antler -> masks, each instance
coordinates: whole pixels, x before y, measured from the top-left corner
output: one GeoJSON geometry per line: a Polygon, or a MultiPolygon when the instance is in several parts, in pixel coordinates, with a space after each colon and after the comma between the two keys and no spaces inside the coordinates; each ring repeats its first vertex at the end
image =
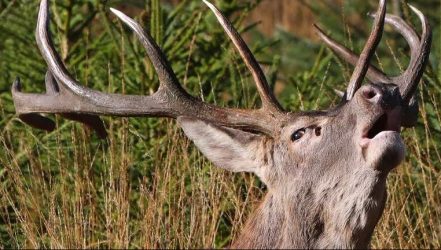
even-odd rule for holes
{"type": "MultiPolygon", "coordinates": [[[[393,77],[389,77],[383,72],[374,66],[369,64],[369,60],[364,60],[364,66],[367,66],[367,77],[370,81],[380,83],[392,83],[399,86],[404,104],[411,106],[417,105],[414,96],[418,84],[422,76],[424,68],[428,61],[430,51],[432,34],[427,18],[416,8],[410,5],[409,6],[413,12],[417,14],[422,24],[422,34],[420,39],[416,32],[401,18],[397,16],[388,14],[383,16],[382,7],[385,3],[382,0],[377,15],[371,14],[369,15],[376,18],[374,30],[381,30],[379,23],[377,22],[379,17],[382,16],[385,22],[391,25],[405,38],[409,45],[411,50],[411,59],[408,67],[401,75],[393,77]]],[[[365,49],[360,57],[346,47],[329,37],[319,28],[315,26],[321,39],[339,56],[354,66],[363,59],[365,49]]],[[[346,93],[349,100],[352,96],[353,92],[346,93]]]]}
{"type": "Polygon", "coordinates": [[[384,25],[384,19],[386,11],[386,0],[380,0],[379,7],[375,19],[373,28],[366,44],[358,60],[353,73],[350,80],[347,90],[347,100],[351,100],[355,93],[361,85],[364,78],[367,72],[370,60],[376,49],[381,39],[382,34],[384,25]]]}
{"type": "Polygon", "coordinates": [[[253,55],[239,34],[234,28],[230,21],[222,15],[220,11],[212,4],[205,0],[202,1],[213,11],[219,22],[227,34],[233,42],[241,56],[244,60],[248,68],[252,73],[252,74],[257,86],[257,89],[262,100],[262,105],[267,108],[275,112],[282,112],[283,109],[278,102],[270,89],[263,72],[253,55]]]}
{"type": "Polygon", "coordinates": [[[189,116],[209,121],[222,126],[237,127],[257,131],[271,135],[275,132],[280,121],[280,116],[284,114],[283,110],[271,91],[266,81],[262,70],[243,40],[228,20],[210,3],[204,1],[214,12],[222,26],[233,41],[253,76],[262,100],[262,108],[250,110],[227,108],[221,108],[201,101],[188,94],[179,83],[165,56],[149,34],[145,33],[140,25],[118,10],[110,9],[116,16],[133,30],[145,49],[158,75],[160,85],[157,92],[149,96],[110,94],[99,92],[80,85],[69,73],[55,49],[49,33],[49,19],[48,0],[41,0],[36,33],[36,38],[40,51],[48,66],[48,72],[46,78],[46,94],[38,94],[22,93],[19,78],[13,85],[12,92],[17,114],[25,122],[34,127],[50,131],[55,128],[54,122],[38,113],[46,113],[60,114],[69,119],[79,121],[96,130],[102,138],[106,135],[103,124],[97,115],[130,116],[151,116],[176,118],[180,116],[189,116]]]}

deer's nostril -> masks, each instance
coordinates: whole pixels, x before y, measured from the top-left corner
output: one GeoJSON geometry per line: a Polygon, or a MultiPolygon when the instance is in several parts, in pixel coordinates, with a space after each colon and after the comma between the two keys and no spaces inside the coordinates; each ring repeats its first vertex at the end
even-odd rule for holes
{"type": "Polygon", "coordinates": [[[321,127],[316,127],[314,131],[315,131],[315,135],[318,136],[322,135],[321,134],[321,127]]]}
{"type": "Polygon", "coordinates": [[[374,90],[370,89],[365,91],[364,90],[364,94],[363,92],[365,98],[367,99],[371,99],[375,97],[377,94],[374,90]]]}

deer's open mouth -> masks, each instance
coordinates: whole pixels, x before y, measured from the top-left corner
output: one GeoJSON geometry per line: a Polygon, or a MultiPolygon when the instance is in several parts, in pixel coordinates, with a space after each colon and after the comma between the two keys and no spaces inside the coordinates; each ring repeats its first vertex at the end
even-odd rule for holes
{"type": "Polygon", "coordinates": [[[375,137],[383,132],[400,132],[400,113],[399,109],[395,109],[388,112],[386,112],[376,118],[373,123],[369,126],[367,128],[363,134],[362,138],[370,140],[375,138],[375,137]]]}
{"type": "Polygon", "coordinates": [[[366,137],[370,139],[374,138],[376,135],[383,131],[387,131],[388,130],[387,126],[388,122],[387,123],[388,119],[387,114],[382,114],[372,126],[367,133],[366,137]]]}
{"type": "Polygon", "coordinates": [[[405,149],[400,133],[401,121],[401,108],[399,106],[391,110],[387,110],[374,117],[365,129],[359,144],[361,148],[362,155],[366,162],[369,162],[370,166],[378,170],[389,170],[398,165],[404,157],[405,149]]]}

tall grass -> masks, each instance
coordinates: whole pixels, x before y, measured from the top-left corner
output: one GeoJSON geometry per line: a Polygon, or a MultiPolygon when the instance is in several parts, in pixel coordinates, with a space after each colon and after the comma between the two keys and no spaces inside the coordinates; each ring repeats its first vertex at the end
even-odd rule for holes
{"type": "MultiPolygon", "coordinates": [[[[9,88],[14,78],[20,75],[25,91],[41,92],[46,68],[35,45],[33,34],[38,2],[20,1],[0,1],[0,247],[103,248],[156,248],[225,247],[236,237],[248,215],[265,193],[265,187],[251,174],[234,174],[215,168],[185,137],[172,119],[103,118],[109,133],[108,139],[100,140],[90,131],[78,124],[52,116],[56,120],[57,130],[49,133],[35,130],[23,124],[15,115],[9,88]]],[[[420,88],[420,118],[417,127],[402,132],[408,149],[406,161],[388,177],[389,197],[383,217],[376,229],[372,244],[376,248],[441,248],[441,242],[441,127],[441,82],[439,17],[440,3],[436,1],[415,1],[415,5],[428,15],[434,28],[434,39],[431,60],[420,88]]],[[[131,1],[123,6],[119,0],[107,4],[129,9],[150,31],[166,53],[178,77],[187,90],[206,101],[224,106],[251,107],[257,105],[256,92],[243,64],[209,11],[198,1],[182,1],[176,6],[167,5],[158,0],[146,1],[131,1]]],[[[116,93],[149,94],[158,86],[157,78],[142,48],[133,35],[110,15],[102,1],[66,1],[52,3],[54,39],[71,72],[84,84],[98,90],[116,93]]],[[[217,1],[218,5],[249,38],[252,49],[265,66],[271,85],[281,89],[279,98],[285,106],[294,110],[324,108],[339,101],[332,91],[333,87],[342,89],[352,69],[319,44],[280,31],[268,40],[244,25],[245,18],[259,1],[217,1]]],[[[307,1],[308,5],[317,15],[318,20],[336,36],[359,52],[362,47],[370,25],[363,13],[373,9],[376,1],[345,1],[341,8],[318,1],[307,1]],[[343,27],[341,23],[362,20],[359,28],[350,25],[343,27]],[[327,9],[330,15],[318,15],[327,9]],[[347,15],[361,15],[357,20],[347,15]]],[[[389,72],[398,73],[408,63],[408,52],[403,39],[387,31],[378,52],[378,64],[389,72]]],[[[418,25],[404,5],[403,12],[407,19],[418,25]]]]}

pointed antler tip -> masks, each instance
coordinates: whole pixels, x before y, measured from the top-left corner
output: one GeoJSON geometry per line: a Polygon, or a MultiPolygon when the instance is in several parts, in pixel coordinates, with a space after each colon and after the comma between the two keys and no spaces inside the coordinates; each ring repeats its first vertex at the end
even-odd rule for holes
{"type": "Polygon", "coordinates": [[[132,23],[134,23],[134,20],[128,16],[124,13],[114,8],[110,8],[110,11],[120,19],[127,24],[132,23]]]}
{"type": "Polygon", "coordinates": [[[202,0],[205,4],[209,6],[212,5],[209,1],[205,0],[202,0]]]}
{"type": "Polygon", "coordinates": [[[324,30],[321,29],[319,25],[318,27],[318,25],[314,23],[313,26],[315,33],[323,40],[327,40],[327,36],[324,31],[324,30]]]}
{"type": "Polygon", "coordinates": [[[345,96],[345,92],[334,88],[333,90],[339,97],[343,98],[345,96]]]}
{"type": "Polygon", "coordinates": [[[419,18],[422,24],[423,30],[423,34],[428,34],[426,35],[431,36],[432,32],[430,25],[426,16],[418,9],[412,5],[410,4],[407,5],[411,8],[411,9],[419,18]]]}
{"type": "Polygon", "coordinates": [[[128,18],[124,13],[114,8],[110,8],[110,11],[115,15],[122,20],[125,20],[123,19],[128,18]]]}
{"type": "Polygon", "coordinates": [[[320,35],[324,34],[324,32],[318,24],[314,23],[313,22],[313,27],[318,34],[320,35]]]}
{"type": "Polygon", "coordinates": [[[110,11],[119,18],[119,19],[133,30],[139,29],[140,27],[138,23],[136,22],[131,18],[122,12],[116,9],[112,8],[110,8],[110,11]]]}
{"type": "Polygon", "coordinates": [[[22,87],[21,86],[21,82],[19,77],[17,76],[14,81],[12,87],[12,92],[21,92],[22,87]]]}
{"type": "Polygon", "coordinates": [[[110,7],[110,9],[109,7],[110,11],[116,15],[118,15],[119,13],[123,13],[118,10],[114,8],[110,7]]]}
{"type": "Polygon", "coordinates": [[[408,4],[409,8],[422,19],[423,17],[424,19],[424,14],[417,8],[414,6],[410,4],[408,4]]]}
{"type": "Polygon", "coordinates": [[[215,5],[210,2],[206,0],[201,0],[216,14],[217,14],[218,10],[215,5]]]}

